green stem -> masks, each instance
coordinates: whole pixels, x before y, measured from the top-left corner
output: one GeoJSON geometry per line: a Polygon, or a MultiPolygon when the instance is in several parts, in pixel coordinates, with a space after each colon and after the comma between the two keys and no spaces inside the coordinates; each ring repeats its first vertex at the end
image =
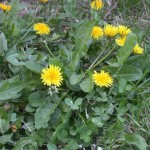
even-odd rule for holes
{"type": "Polygon", "coordinates": [[[78,115],[82,120],[84,124],[86,124],[84,118],[78,113],[77,112],[78,115]]]}
{"type": "Polygon", "coordinates": [[[54,55],[49,48],[46,41],[44,41],[45,46],[50,54],[54,59],[55,56],[54,55]]]}
{"type": "Polygon", "coordinates": [[[4,15],[4,19],[3,28],[5,27],[6,21],[6,12],[4,15]]]}
{"type": "Polygon", "coordinates": [[[92,68],[97,61],[101,56],[105,50],[106,50],[108,46],[112,44],[112,41],[108,42],[107,44],[98,56],[90,66],[88,69],[88,70],[92,69],[92,68]]]}
{"type": "MultiPolygon", "coordinates": [[[[51,140],[53,142],[54,142],[56,138],[58,133],[60,133],[63,127],[65,126],[69,119],[71,114],[72,114],[72,110],[70,110],[63,119],[62,123],[57,126],[56,130],[53,134],[51,140]]],[[[54,113],[54,111],[59,105],[63,98],[67,95],[68,92],[69,91],[65,92],[63,96],[58,100],[52,110],[54,113]]]]}
{"type": "Polygon", "coordinates": [[[90,66],[88,69],[89,71],[91,69],[100,57],[103,53],[105,50],[104,48],[103,50],[98,56],[95,60],[90,66]]]}
{"type": "Polygon", "coordinates": [[[138,90],[145,84],[150,81],[150,78],[149,78],[143,82],[142,81],[142,85],[141,83],[136,89],[135,87],[134,92],[138,90]]]}
{"type": "Polygon", "coordinates": [[[94,65],[93,64],[93,68],[97,66],[98,65],[110,55],[115,48],[116,46],[114,48],[113,47],[111,51],[108,51],[110,52],[106,55],[99,61],[94,65]]]}
{"type": "Polygon", "coordinates": [[[27,31],[22,37],[21,40],[23,40],[30,31],[31,28],[32,30],[32,27],[30,27],[27,31]]]}
{"type": "Polygon", "coordinates": [[[135,86],[137,86],[141,80],[145,77],[146,73],[144,73],[140,79],[136,82],[135,86]]]}
{"type": "MultiPolygon", "coordinates": [[[[32,23],[30,23],[19,33],[22,33],[28,29],[28,27],[32,25],[33,24],[36,17],[36,12],[35,14],[31,22],[32,23]]],[[[30,29],[31,29],[31,28],[30,27],[30,29]]],[[[23,37],[24,37],[24,36],[23,35],[23,37]]]]}

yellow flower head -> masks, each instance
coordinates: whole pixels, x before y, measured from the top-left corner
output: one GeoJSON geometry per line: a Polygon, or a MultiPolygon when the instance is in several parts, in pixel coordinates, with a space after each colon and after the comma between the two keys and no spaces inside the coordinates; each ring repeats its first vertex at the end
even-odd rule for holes
{"type": "Polygon", "coordinates": [[[103,29],[102,28],[98,26],[94,26],[92,32],[91,36],[95,39],[98,39],[103,36],[103,29]]]}
{"type": "Polygon", "coordinates": [[[130,28],[125,27],[127,26],[119,25],[118,28],[118,32],[120,35],[121,36],[125,36],[129,33],[131,32],[130,28]]]}
{"type": "Polygon", "coordinates": [[[126,40],[126,36],[122,37],[119,37],[115,40],[116,44],[120,46],[124,46],[126,40]]]}
{"type": "Polygon", "coordinates": [[[111,25],[107,24],[109,25],[105,25],[104,28],[104,35],[110,37],[111,37],[115,36],[118,32],[118,28],[115,26],[111,25]]]}
{"type": "Polygon", "coordinates": [[[7,5],[2,3],[0,3],[0,9],[2,9],[4,11],[10,11],[11,9],[11,5],[7,5]]]}
{"type": "Polygon", "coordinates": [[[133,53],[136,54],[143,54],[144,51],[143,48],[140,47],[139,44],[136,44],[134,48],[133,49],[133,53]]]}
{"type": "Polygon", "coordinates": [[[100,74],[99,72],[98,74],[95,70],[93,76],[93,81],[97,86],[104,87],[102,86],[106,87],[110,87],[113,83],[113,78],[108,74],[110,73],[103,71],[105,70],[101,70],[100,74]]]}
{"type": "Polygon", "coordinates": [[[47,24],[43,23],[36,23],[35,25],[34,23],[33,30],[36,31],[36,34],[44,35],[48,35],[50,32],[50,28],[47,24]]]}
{"type": "Polygon", "coordinates": [[[47,0],[39,0],[39,2],[43,3],[47,3],[49,1],[47,0]]]}
{"type": "Polygon", "coordinates": [[[49,65],[49,67],[43,69],[41,75],[42,83],[43,81],[44,85],[53,86],[51,85],[57,86],[57,87],[61,85],[63,78],[62,77],[61,68],[58,66],[53,65],[49,65]]]}
{"type": "Polygon", "coordinates": [[[91,3],[91,8],[96,10],[100,10],[103,6],[103,1],[101,0],[93,0],[91,3]]]}

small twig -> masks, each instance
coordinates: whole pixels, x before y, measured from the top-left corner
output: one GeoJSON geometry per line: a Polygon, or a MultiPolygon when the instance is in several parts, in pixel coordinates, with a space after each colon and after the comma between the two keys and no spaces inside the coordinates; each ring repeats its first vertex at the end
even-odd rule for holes
{"type": "Polygon", "coordinates": [[[22,120],[22,121],[29,131],[29,132],[33,132],[32,131],[28,125],[22,120]]]}
{"type": "Polygon", "coordinates": [[[4,134],[4,130],[3,132],[1,121],[1,115],[0,117],[0,129],[3,136],[4,134]]]}
{"type": "Polygon", "coordinates": [[[85,110],[86,118],[89,119],[89,116],[87,112],[87,107],[85,110]]]}
{"type": "Polygon", "coordinates": [[[43,41],[44,44],[46,48],[51,56],[51,57],[55,58],[54,54],[52,53],[48,46],[46,41],[43,41]]]}

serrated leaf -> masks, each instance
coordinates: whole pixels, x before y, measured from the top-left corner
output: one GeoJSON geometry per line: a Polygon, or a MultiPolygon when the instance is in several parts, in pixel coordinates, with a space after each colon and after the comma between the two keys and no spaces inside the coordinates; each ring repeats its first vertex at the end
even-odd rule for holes
{"type": "Polygon", "coordinates": [[[92,39],[91,38],[91,35],[94,24],[94,21],[87,21],[83,22],[81,25],[80,24],[77,28],[75,39],[75,46],[76,50],[80,51],[82,53],[79,53],[85,55],[88,49],[87,49],[89,45],[88,44],[88,40],[92,39]]]}
{"type": "Polygon", "coordinates": [[[76,66],[79,65],[80,58],[87,55],[87,52],[89,47],[89,43],[88,43],[91,38],[91,35],[92,29],[94,25],[94,21],[85,21],[77,27],[75,38],[75,50],[72,54],[72,60],[70,64],[69,64],[72,69],[75,70],[76,66]]]}
{"type": "Polygon", "coordinates": [[[16,97],[20,91],[24,88],[32,85],[38,82],[37,77],[33,79],[26,81],[21,81],[18,76],[15,77],[11,79],[8,79],[0,83],[0,101],[2,101],[10,99],[16,97]]]}
{"type": "Polygon", "coordinates": [[[24,61],[19,60],[21,56],[20,54],[13,54],[11,55],[10,55],[7,57],[6,58],[7,61],[12,64],[16,66],[19,66],[24,65],[24,61]]]}

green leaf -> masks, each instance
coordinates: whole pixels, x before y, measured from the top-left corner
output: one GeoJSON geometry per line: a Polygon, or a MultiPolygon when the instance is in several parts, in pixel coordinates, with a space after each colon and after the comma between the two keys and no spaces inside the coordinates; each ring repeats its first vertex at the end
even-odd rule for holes
{"type": "Polygon", "coordinates": [[[61,35],[54,33],[51,38],[48,39],[48,41],[53,41],[61,37],[59,36],[61,35]]]}
{"type": "Polygon", "coordinates": [[[9,141],[11,141],[12,134],[5,134],[7,135],[0,136],[0,144],[4,144],[3,145],[7,143],[9,141]]]}
{"type": "Polygon", "coordinates": [[[119,93],[123,93],[125,89],[126,85],[126,80],[123,78],[119,78],[118,85],[118,91],[119,93]]]}
{"type": "Polygon", "coordinates": [[[63,66],[61,60],[60,62],[60,58],[56,57],[54,58],[49,58],[49,64],[57,65],[58,66],[62,67],[63,66]]]}
{"type": "Polygon", "coordinates": [[[0,133],[4,134],[4,133],[8,131],[10,127],[10,123],[9,120],[7,120],[1,119],[1,116],[0,119],[0,133]]]}
{"type": "Polygon", "coordinates": [[[70,128],[69,133],[73,136],[75,136],[77,134],[77,130],[75,126],[75,125],[71,127],[70,128]]]}
{"type": "Polygon", "coordinates": [[[8,131],[10,127],[10,120],[7,112],[2,108],[0,108],[0,133],[4,134],[4,133],[8,131]]]}
{"type": "Polygon", "coordinates": [[[79,106],[82,104],[83,99],[81,98],[77,98],[74,104],[74,105],[79,106]]]}
{"type": "MultiPolygon", "coordinates": [[[[143,71],[144,69],[144,74],[149,73],[150,71],[150,67],[149,63],[150,65],[150,60],[149,60],[147,61],[146,62],[146,66],[145,64],[143,71]]],[[[144,58],[144,60],[145,60],[145,59],[144,58]]]]}
{"type": "Polygon", "coordinates": [[[27,104],[25,110],[27,112],[31,112],[29,113],[34,112],[36,111],[36,108],[31,106],[30,104],[27,104]]]}
{"type": "Polygon", "coordinates": [[[4,109],[0,107],[0,117],[6,120],[8,119],[8,115],[4,109]]]}
{"type": "Polygon", "coordinates": [[[87,143],[90,142],[91,137],[90,137],[92,133],[92,132],[87,125],[83,124],[85,125],[83,125],[77,129],[80,135],[80,139],[87,143]]]}
{"type": "Polygon", "coordinates": [[[79,109],[79,105],[83,104],[82,103],[83,98],[82,100],[82,98],[78,98],[75,102],[74,104],[73,102],[70,98],[66,98],[65,101],[68,106],[72,109],[75,110],[79,109]]]}
{"type": "Polygon", "coordinates": [[[134,135],[128,134],[126,132],[125,136],[125,139],[127,142],[136,146],[141,150],[147,150],[147,146],[148,146],[145,140],[142,136],[137,134],[132,134],[134,135]]]}
{"type": "Polygon", "coordinates": [[[31,93],[28,98],[29,104],[33,107],[39,107],[40,106],[45,102],[46,98],[46,92],[44,91],[37,91],[32,93],[31,93]]]}
{"type": "Polygon", "coordinates": [[[67,79],[66,83],[67,87],[73,91],[81,91],[81,89],[79,85],[78,84],[74,85],[71,85],[69,81],[67,79]]]}
{"type": "Polygon", "coordinates": [[[89,46],[89,40],[91,39],[91,35],[92,29],[94,25],[94,21],[84,21],[84,22],[80,24],[77,28],[75,38],[75,50],[72,55],[72,60],[70,64],[69,64],[72,69],[75,70],[75,69],[79,63],[80,59],[82,56],[86,56],[87,54],[87,53],[89,46]]]}
{"type": "Polygon", "coordinates": [[[24,65],[30,70],[36,73],[40,74],[42,70],[43,67],[39,64],[35,63],[36,62],[27,61],[27,63],[26,61],[24,65]]]}
{"type": "Polygon", "coordinates": [[[88,42],[91,38],[91,35],[94,24],[94,21],[86,21],[84,22],[77,27],[75,39],[75,46],[76,50],[82,52],[79,54],[81,54],[85,55],[88,49],[87,49],[89,45],[88,46],[88,42]]]}
{"type": "Polygon", "coordinates": [[[38,108],[35,114],[35,128],[38,129],[47,127],[48,123],[49,119],[50,121],[50,116],[54,111],[53,107],[54,109],[54,104],[50,103],[46,103],[44,104],[38,108]]]}
{"type": "Polygon", "coordinates": [[[22,81],[18,78],[20,77],[18,76],[15,77],[10,79],[8,79],[0,83],[0,101],[2,101],[10,99],[18,96],[19,92],[24,88],[30,86],[34,84],[37,84],[39,82],[39,78],[37,77],[27,81],[22,81]]]}
{"type": "Polygon", "coordinates": [[[7,41],[5,36],[3,32],[1,32],[0,35],[0,56],[4,56],[4,51],[7,51],[8,47],[7,49],[7,41]]]}
{"type": "Polygon", "coordinates": [[[97,127],[102,127],[103,125],[101,118],[102,117],[94,117],[93,116],[92,121],[97,127]]]}
{"type": "Polygon", "coordinates": [[[69,98],[66,98],[65,101],[68,106],[72,106],[73,105],[73,101],[69,98]]]}
{"type": "Polygon", "coordinates": [[[64,147],[70,150],[77,150],[79,147],[78,143],[74,140],[70,140],[72,141],[69,141],[67,145],[64,147]]]}
{"type": "Polygon", "coordinates": [[[73,73],[69,79],[71,84],[74,85],[79,83],[83,77],[83,74],[78,75],[75,73],[73,73]]]}
{"type": "Polygon", "coordinates": [[[4,20],[4,12],[2,11],[0,11],[0,16],[1,20],[0,18],[0,24],[3,24],[4,20]]]}
{"type": "Polygon", "coordinates": [[[10,120],[11,122],[15,122],[17,120],[17,116],[16,113],[11,113],[10,118],[11,116],[10,120]]]}
{"type": "Polygon", "coordinates": [[[23,138],[22,138],[17,142],[15,146],[12,150],[22,150],[25,146],[30,144],[30,146],[31,144],[33,148],[36,147],[37,144],[34,138],[32,137],[25,137],[23,138]]]}
{"type": "Polygon", "coordinates": [[[48,150],[57,150],[57,148],[55,144],[49,143],[47,145],[48,150]]]}
{"type": "MultiPolygon", "coordinates": [[[[13,54],[6,57],[6,59],[7,61],[15,66],[20,66],[24,65],[30,70],[35,73],[36,73],[40,74],[43,67],[39,64],[32,61],[28,61],[26,60],[30,58],[27,58],[28,57],[22,54],[13,54]]],[[[33,58],[37,56],[31,56],[29,57],[31,58],[34,57],[33,58]]]]}
{"type": "Polygon", "coordinates": [[[125,65],[119,70],[121,71],[119,71],[117,76],[118,76],[125,79],[127,81],[135,81],[141,78],[143,74],[141,70],[138,68],[134,66],[129,65],[125,65]]]}
{"type": "Polygon", "coordinates": [[[127,59],[131,53],[136,43],[136,41],[137,39],[135,34],[131,33],[130,32],[127,36],[126,41],[124,46],[119,49],[117,54],[118,62],[121,66],[127,59]]]}
{"type": "Polygon", "coordinates": [[[130,104],[129,103],[127,104],[128,103],[124,100],[122,100],[121,102],[120,100],[119,106],[117,110],[117,112],[119,116],[123,116],[130,108],[130,104]]]}
{"type": "Polygon", "coordinates": [[[11,55],[10,55],[7,57],[6,58],[7,61],[15,66],[19,66],[24,65],[24,61],[22,61],[22,60],[24,56],[20,54],[13,54],[11,55]]]}
{"type": "Polygon", "coordinates": [[[83,81],[79,84],[81,88],[84,92],[91,92],[93,89],[93,82],[91,78],[92,77],[87,77],[89,78],[84,79],[84,81],[83,81]]]}

